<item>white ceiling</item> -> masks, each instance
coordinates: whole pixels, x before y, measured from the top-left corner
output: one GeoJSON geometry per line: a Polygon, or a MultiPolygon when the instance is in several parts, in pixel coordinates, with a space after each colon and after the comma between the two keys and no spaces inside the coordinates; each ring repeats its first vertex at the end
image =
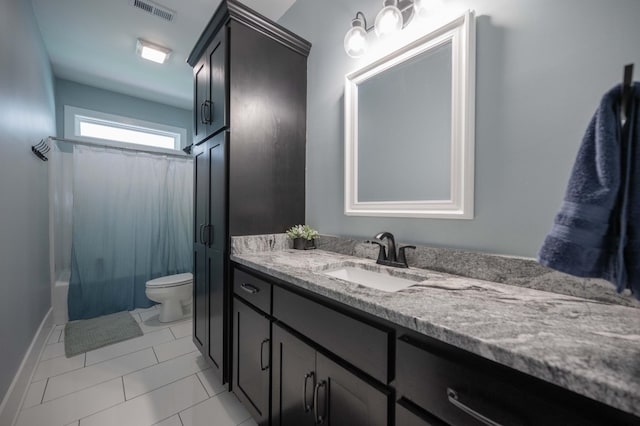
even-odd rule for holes
{"type": "MultiPolygon", "coordinates": [[[[168,22],[131,6],[129,0],[32,0],[33,7],[40,30],[56,76],[65,79],[166,104],[188,109],[192,109],[192,72],[186,60],[195,43],[219,4],[221,0],[154,0],[159,4],[177,12],[173,22],[168,22]],[[141,59],[134,53],[138,37],[169,48],[173,51],[167,63],[161,65],[141,59]]],[[[276,22],[296,0],[243,0],[245,4],[276,22]]]]}

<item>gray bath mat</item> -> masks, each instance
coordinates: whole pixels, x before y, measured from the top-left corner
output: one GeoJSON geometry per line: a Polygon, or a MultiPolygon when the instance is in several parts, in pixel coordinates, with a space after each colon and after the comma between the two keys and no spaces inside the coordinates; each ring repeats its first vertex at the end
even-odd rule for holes
{"type": "Polygon", "coordinates": [[[67,323],[65,327],[65,351],[66,357],[71,357],[92,350],[118,342],[126,340],[143,335],[141,328],[129,312],[125,311],[117,313],[86,320],[80,320],[67,323]]]}

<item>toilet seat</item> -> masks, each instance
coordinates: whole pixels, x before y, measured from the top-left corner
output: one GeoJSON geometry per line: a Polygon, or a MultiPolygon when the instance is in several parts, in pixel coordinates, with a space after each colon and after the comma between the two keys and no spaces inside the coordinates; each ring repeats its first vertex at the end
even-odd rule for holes
{"type": "Polygon", "coordinates": [[[192,283],[193,279],[192,273],[181,273],[183,274],[178,274],[161,277],[151,280],[146,282],[146,288],[165,288],[181,286],[183,285],[192,283]]]}

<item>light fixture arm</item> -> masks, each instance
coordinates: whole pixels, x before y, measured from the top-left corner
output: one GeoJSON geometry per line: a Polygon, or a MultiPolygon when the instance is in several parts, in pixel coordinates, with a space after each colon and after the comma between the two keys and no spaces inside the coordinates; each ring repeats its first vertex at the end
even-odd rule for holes
{"type": "Polygon", "coordinates": [[[368,33],[374,29],[374,27],[373,25],[369,26],[367,26],[367,21],[365,16],[363,12],[359,11],[358,11],[355,16],[354,20],[351,21],[358,20],[360,19],[359,16],[361,17],[362,24],[365,31],[368,33]]]}

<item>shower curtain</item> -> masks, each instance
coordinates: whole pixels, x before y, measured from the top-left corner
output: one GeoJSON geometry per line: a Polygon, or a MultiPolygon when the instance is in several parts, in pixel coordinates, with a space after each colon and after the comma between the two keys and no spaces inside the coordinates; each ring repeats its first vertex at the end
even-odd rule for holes
{"type": "Polygon", "coordinates": [[[145,281],[161,276],[192,271],[192,267],[193,175],[192,160],[149,154],[75,145],[73,156],[73,226],[71,264],[71,276],[68,296],[69,320],[84,319],[121,311],[148,307],[154,304],[145,295],[145,281]]]}

